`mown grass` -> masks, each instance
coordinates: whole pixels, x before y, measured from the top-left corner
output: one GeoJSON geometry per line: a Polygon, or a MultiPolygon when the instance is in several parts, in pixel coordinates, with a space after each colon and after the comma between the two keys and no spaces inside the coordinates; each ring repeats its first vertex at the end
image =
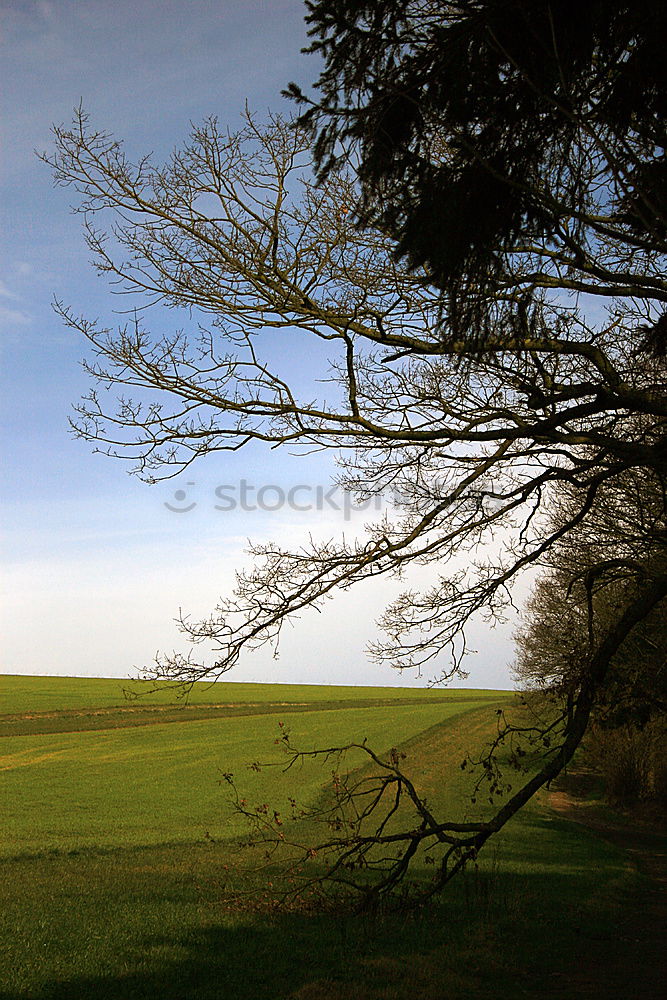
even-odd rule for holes
{"type": "MultiPolygon", "coordinates": [[[[220,771],[233,770],[248,799],[276,801],[296,791],[301,800],[316,801],[328,776],[315,768],[283,775],[273,769],[249,770],[245,764],[273,755],[277,719],[265,711],[268,703],[293,700],[311,705],[309,713],[281,712],[296,741],[310,744],[366,737],[381,750],[400,744],[408,756],[404,764],[436,809],[470,810],[460,760],[493,733],[498,695],[478,696],[476,692],[438,692],[430,701],[423,692],[362,693],[357,708],[320,709],[332,689],[286,690],[262,685],[263,702],[254,718],[238,716],[107,730],[7,737],[1,741],[7,834],[0,866],[0,996],[3,1000],[181,998],[201,1000],[230,996],[244,1000],[395,1000],[548,995],[559,974],[593,937],[612,940],[618,889],[630,879],[618,853],[583,830],[555,818],[541,801],[512,822],[476,870],[472,869],[432,907],[414,914],[356,915],[304,913],[237,905],[238,890],[265,891],[270,871],[247,872],[234,842],[239,830],[225,812],[224,789],[218,783],[220,771]],[[385,697],[393,704],[372,704],[385,697]]],[[[256,693],[235,684],[237,704],[261,700],[256,693]]],[[[352,701],[349,688],[340,701],[352,701]]]]}
{"type": "MultiPolygon", "coordinates": [[[[275,716],[258,713],[252,716],[189,721],[181,725],[157,724],[119,729],[9,737],[0,742],[0,793],[5,804],[1,854],[98,847],[130,846],[203,840],[207,833],[217,839],[237,836],[241,829],[231,812],[220,784],[222,773],[232,773],[252,803],[270,800],[284,810],[289,794],[296,794],[304,805],[313,799],[327,780],[331,768],[315,763],[284,775],[279,768],[254,770],[248,765],[281,758],[273,743],[279,732],[275,716]]],[[[286,708],[279,717],[298,743],[316,747],[365,738],[382,752],[408,739],[424,729],[476,707],[474,700],[422,705],[360,708],[353,710],[317,710],[293,715],[286,708]]]]}

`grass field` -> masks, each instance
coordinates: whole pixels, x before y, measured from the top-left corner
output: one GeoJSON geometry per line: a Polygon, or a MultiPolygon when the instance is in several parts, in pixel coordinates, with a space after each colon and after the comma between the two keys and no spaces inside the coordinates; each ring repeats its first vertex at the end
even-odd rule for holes
{"type": "Polygon", "coordinates": [[[0,1000],[100,997],[127,1000],[143,997],[320,1000],[387,1000],[549,995],[551,979],[537,988],[537,978],[582,944],[581,927],[594,926],[596,935],[608,935],[617,911],[619,887],[632,887],[621,855],[583,830],[554,817],[541,800],[510,824],[477,872],[471,871],[429,911],[410,916],[348,917],[261,910],[229,903],[240,888],[263,890],[268,876],[240,871],[236,844],[241,828],[231,811],[219,775],[231,771],[249,800],[280,802],[293,793],[303,802],[316,801],[330,775],[318,765],[285,774],[275,769],[251,770],[249,763],[275,758],[277,721],[289,725],[294,742],[312,746],[366,738],[380,752],[399,745],[407,753],[406,766],[433,807],[468,809],[466,779],[458,765],[466,751],[480,747],[495,727],[495,708],[513,697],[504,692],[222,684],[194,689],[185,707],[170,691],[126,701],[121,682],[108,680],[1,677],[0,780],[3,814],[0,872],[1,919],[0,1000]]]}
{"type": "Polygon", "coordinates": [[[128,709],[140,695],[140,704],[175,707],[206,705],[266,705],[274,702],[296,704],[354,702],[405,702],[470,700],[487,701],[507,697],[507,692],[487,690],[420,688],[267,684],[239,683],[223,680],[215,684],[199,683],[184,692],[178,685],[163,685],[156,691],[149,682],[108,678],[82,678],[12,675],[0,675],[0,715],[8,714],[78,710],[89,708],[128,709]]]}

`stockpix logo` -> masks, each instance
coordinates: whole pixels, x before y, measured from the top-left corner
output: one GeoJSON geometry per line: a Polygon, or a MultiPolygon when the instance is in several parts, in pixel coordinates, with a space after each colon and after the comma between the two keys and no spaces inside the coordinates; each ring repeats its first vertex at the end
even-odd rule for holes
{"type": "Polygon", "coordinates": [[[196,492],[196,482],[186,482],[188,490],[181,488],[175,490],[172,501],[164,501],[164,507],[173,513],[184,514],[192,512],[195,508],[203,506],[220,513],[230,513],[240,510],[244,512],[265,512],[272,513],[282,510],[289,510],[301,513],[324,510],[342,513],[344,521],[349,521],[354,513],[373,510],[380,511],[383,506],[383,497],[378,495],[361,501],[355,500],[355,495],[337,486],[327,486],[307,484],[298,484],[287,489],[275,484],[267,484],[257,487],[242,478],[237,485],[221,485],[212,490],[208,501],[195,498],[196,492]]]}

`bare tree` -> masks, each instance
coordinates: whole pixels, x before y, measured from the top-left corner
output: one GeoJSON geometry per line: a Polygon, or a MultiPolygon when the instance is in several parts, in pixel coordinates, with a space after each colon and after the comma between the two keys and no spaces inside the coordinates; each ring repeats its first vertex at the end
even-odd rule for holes
{"type": "MultiPolygon", "coordinates": [[[[367,497],[391,491],[400,497],[396,515],[370,527],[363,541],[307,542],[296,552],[268,542],[254,547],[255,565],[205,621],[181,620],[194,651],[157,662],[153,675],[189,683],[228,671],[244,650],[276,641],[285,620],[362,580],[397,575],[410,565],[438,565],[442,576],[430,590],[402,593],[380,621],[387,639],[371,655],[398,667],[425,667],[445,679],[460,669],[467,623],[478,612],[497,616],[510,601],[516,579],[586,521],[629,470],[643,470],[663,483],[667,407],[663,367],[643,351],[644,327],[654,325],[666,294],[661,257],[653,248],[633,244],[631,256],[598,240],[598,268],[587,265],[587,289],[606,297],[609,268],[615,269],[609,313],[597,319],[562,291],[572,289],[567,267],[548,246],[532,245],[512,257],[513,279],[496,297],[482,345],[458,339],[447,332],[440,293],[422,272],[395,259],[393,240],[379,229],[356,230],[349,218],[357,194],[354,174],[333,173],[319,187],[310,180],[308,139],[289,123],[275,118],[260,126],[250,114],[240,132],[226,133],[211,119],[162,167],[146,158],[132,164],[113,137],[93,130],[81,112],[72,127],[56,129],[56,154],[49,159],[59,183],[74,187],[98,271],[116,282],[120,291],[139,294],[142,308],[132,322],[114,332],[60,307],[66,322],[91,342],[93,391],[78,407],[75,432],[108,454],[132,460],[137,473],[150,481],[176,474],[210,452],[240,449],[257,439],[275,446],[333,449],[340,460],[340,482],[367,497]],[[324,344],[331,359],[325,387],[300,384],[283,359],[271,357],[274,328],[324,344]],[[145,307],[156,302],[197,313],[196,335],[153,335],[144,324],[145,307]],[[572,502],[557,524],[547,514],[565,484],[572,502]],[[553,279],[531,280],[539,254],[553,279]],[[194,655],[202,643],[212,651],[210,659],[194,655]]],[[[659,562],[643,574],[608,628],[593,636],[577,681],[548,723],[525,727],[544,755],[512,795],[498,775],[495,751],[515,736],[515,728],[504,723],[481,768],[497,808],[489,819],[463,823],[433,816],[396,760],[384,761],[363,747],[381,770],[364,808],[364,828],[343,825],[327,841],[347,873],[366,862],[372,845],[386,847],[374,894],[392,891],[408,870],[420,845],[433,845],[438,857],[432,891],[445,884],[522,805],[569,761],[581,739],[617,648],[667,593],[667,575],[659,562]],[[386,821],[407,795],[417,820],[390,832],[386,821]]],[[[664,505],[657,540],[664,546],[664,505]]],[[[358,800],[347,789],[340,794],[348,805],[358,800]]]]}

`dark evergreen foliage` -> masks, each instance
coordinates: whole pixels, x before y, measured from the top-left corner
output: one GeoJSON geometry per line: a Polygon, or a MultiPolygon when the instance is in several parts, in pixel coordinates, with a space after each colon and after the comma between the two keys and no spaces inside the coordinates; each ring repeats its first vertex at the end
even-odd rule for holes
{"type": "Polygon", "coordinates": [[[355,0],[310,0],[307,5],[313,52],[322,54],[325,64],[317,85],[320,95],[313,102],[293,83],[287,91],[305,107],[301,120],[313,130],[315,157],[321,178],[343,159],[353,156],[362,188],[359,221],[379,223],[397,238],[399,254],[424,267],[448,298],[449,323],[462,332],[483,332],[484,302],[499,290],[513,285],[512,255],[532,242],[555,249],[571,270],[592,277],[586,256],[591,247],[611,238],[625,248],[664,251],[667,234],[667,163],[664,150],[667,103],[667,7],[656,0],[575,2],[571,0],[467,0],[460,2],[359,2],[355,0]]]}

